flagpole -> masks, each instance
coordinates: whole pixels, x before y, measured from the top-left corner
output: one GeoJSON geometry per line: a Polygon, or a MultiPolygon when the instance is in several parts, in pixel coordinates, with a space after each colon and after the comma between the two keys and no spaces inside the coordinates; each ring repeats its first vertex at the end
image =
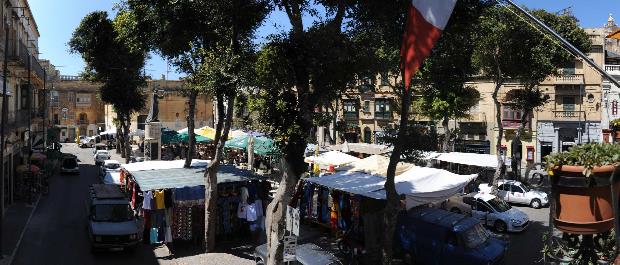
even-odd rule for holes
{"type": "Polygon", "coordinates": [[[598,72],[618,87],[620,87],[620,83],[602,68],[594,62],[586,55],[574,46],[560,35],[537,18],[510,0],[503,0],[505,1],[526,16],[545,30],[545,31],[553,36],[563,44],[563,45],[577,56],[584,60],[598,72]]]}

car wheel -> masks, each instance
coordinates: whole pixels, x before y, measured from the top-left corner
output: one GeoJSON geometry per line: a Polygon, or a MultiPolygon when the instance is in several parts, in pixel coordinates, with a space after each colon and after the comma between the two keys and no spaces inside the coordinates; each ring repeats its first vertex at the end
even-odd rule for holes
{"type": "Polygon", "coordinates": [[[495,228],[496,232],[502,233],[507,231],[507,224],[500,220],[497,220],[494,225],[494,230],[495,228]]]}
{"type": "Polygon", "coordinates": [[[542,204],[540,200],[538,199],[533,199],[530,204],[531,207],[535,209],[537,209],[541,208],[542,204]]]}
{"type": "Polygon", "coordinates": [[[454,213],[461,214],[462,212],[459,208],[455,207],[453,207],[450,211],[454,213]]]}

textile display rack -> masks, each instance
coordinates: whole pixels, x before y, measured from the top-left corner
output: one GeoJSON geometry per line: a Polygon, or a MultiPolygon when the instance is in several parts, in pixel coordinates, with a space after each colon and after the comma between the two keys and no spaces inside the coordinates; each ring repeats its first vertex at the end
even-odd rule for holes
{"type": "MultiPolygon", "coordinates": [[[[188,241],[200,245],[204,239],[205,197],[205,186],[204,177],[206,164],[199,160],[195,160],[191,163],[198,166],[187,168],[182,168],[182,164],[176,161],[150,161],[123,165],[121,172],[121,188],[131,197],[131,204],[136,214],[142,219],[143,235],[143,242],[154,244],[162,242],[167,243],[175,241],[188,241]]],[[[218,168],[218,230],[218,236],[223,236],[235,233],[242,235],[249,231],[264,229],[264,208],[268,199],[264,190],[270,188],[269,183],[259,178],[246,170],[240,170],[230,166],[223,165],[218,168]]]]}

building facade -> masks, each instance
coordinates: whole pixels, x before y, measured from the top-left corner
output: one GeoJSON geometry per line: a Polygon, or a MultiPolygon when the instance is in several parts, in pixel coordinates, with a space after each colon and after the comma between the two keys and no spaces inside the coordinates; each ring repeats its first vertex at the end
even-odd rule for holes
{"type": "Polygon", "coordinates": [[[19,165],[28,163],[28,154],[34,143],[39,142],[43,137],[43,117],[44,109],[41,108],[45,99],[43,91],[44,86],[45,72],[38,59],[39,50],[38,41],[40,34],[34,17],[26,0],[8,0],[0,4],[0,14],[2,14],[2,22],[0,22],[0,42],[1,52],[8,55],[5,59],[8,65],[6,79],[6,96],[7,106],[3,106],[5,122],[5,147],[2,162],[4,166],[1,194],[2,202],[0,206],[3,213],[7,205],[11,204],[20,194],[19,190],[23,185],[15,169],[19,165]],[[8,38],[8,46],[3,45],[8,38]]]}
{"type": "Polygon", "coordinates": [[[83,80],[76,76],[61,75],[56,79],[51,80],[50,100],[48,114],[48,119],[53,126],[60,129],[60,133],[59,137],[61,142],[70,141],[75,141],[76,137],[80,135],[92,136],[103,130],[104,126],[104,105],[101,101],[98,96],[100,85],[95,83],[83,80]]]}

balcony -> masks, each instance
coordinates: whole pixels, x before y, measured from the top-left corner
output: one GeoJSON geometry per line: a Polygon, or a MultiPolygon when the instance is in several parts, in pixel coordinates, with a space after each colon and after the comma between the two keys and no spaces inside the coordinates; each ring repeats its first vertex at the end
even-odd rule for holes
{"type": "Polygon", "coordinates": [[[76,123],[77,121],[77,125],[89,125],[89,121],[87,120],[77,120],[76,123]]]}
{"type": "Polygon", "coordinates": [[[39,79],[40,78],[41,81],[44,80],[45,74],[45,72],[43,68],[40,64],[37,58],[32,55],[30,55],[31,59],[31,71],[33,71],[36,77],[37,75],[39,79]]]}
{"type": "Polygon", "coordinates": [[[620,75],[620,65],[605,65],[605,71],[612,75],[620,75]]]}
{"type": "Polygon", "coordinates": [[[552,112],[554,113],[554,118],[562,120],[576,121],[579,120],[585,120],[585,111],[571,111],[557,110],[552,112]]]}
{"type": "MultiPolygon", "coordinates": [[[[503,128],[508,129],[518,129],[520,125],[520,120],[516,119],[502,119],[502,124],[503,128]]],[[[530,127],[530,121],[527,121],[524,128],[526,129],[530,127]]]]}
{"type": "Polygon", "coordinates": [[[583,74],[562,74],[553,77],[554,82],[556,85],[567,84],[567,85],[574,84],[584,84],[584,78],[583,74]]]}
{"type": "Polygon", "coordinates": [[[27,66],[28,61],[30,57],[30,55],[27,47],[23,42],[19,41],[9,40],[8,60],[11,62],[17,62],[21,65],[23,66],[27,66]]]}
{"type": "Polygon", "coordinates": [[[25,110],[11,111],[7,113],[7,129],[13,129],[21,127],[28,127],[28,123],[30,122],[30,117],[29,110],[25,110]]]}
{"type": "Polygon", "coordinates": [[[344,116],[343,114],[345,120],[358,120],[359,118],[359,113],[357,112],[344,112],[344,116]]]}
{"type": "Polygon", "coordinates": [[[393,118],[392,113],[393,112],[375,112],[375,119],[382,120],[391,120],[393,118]]]}

